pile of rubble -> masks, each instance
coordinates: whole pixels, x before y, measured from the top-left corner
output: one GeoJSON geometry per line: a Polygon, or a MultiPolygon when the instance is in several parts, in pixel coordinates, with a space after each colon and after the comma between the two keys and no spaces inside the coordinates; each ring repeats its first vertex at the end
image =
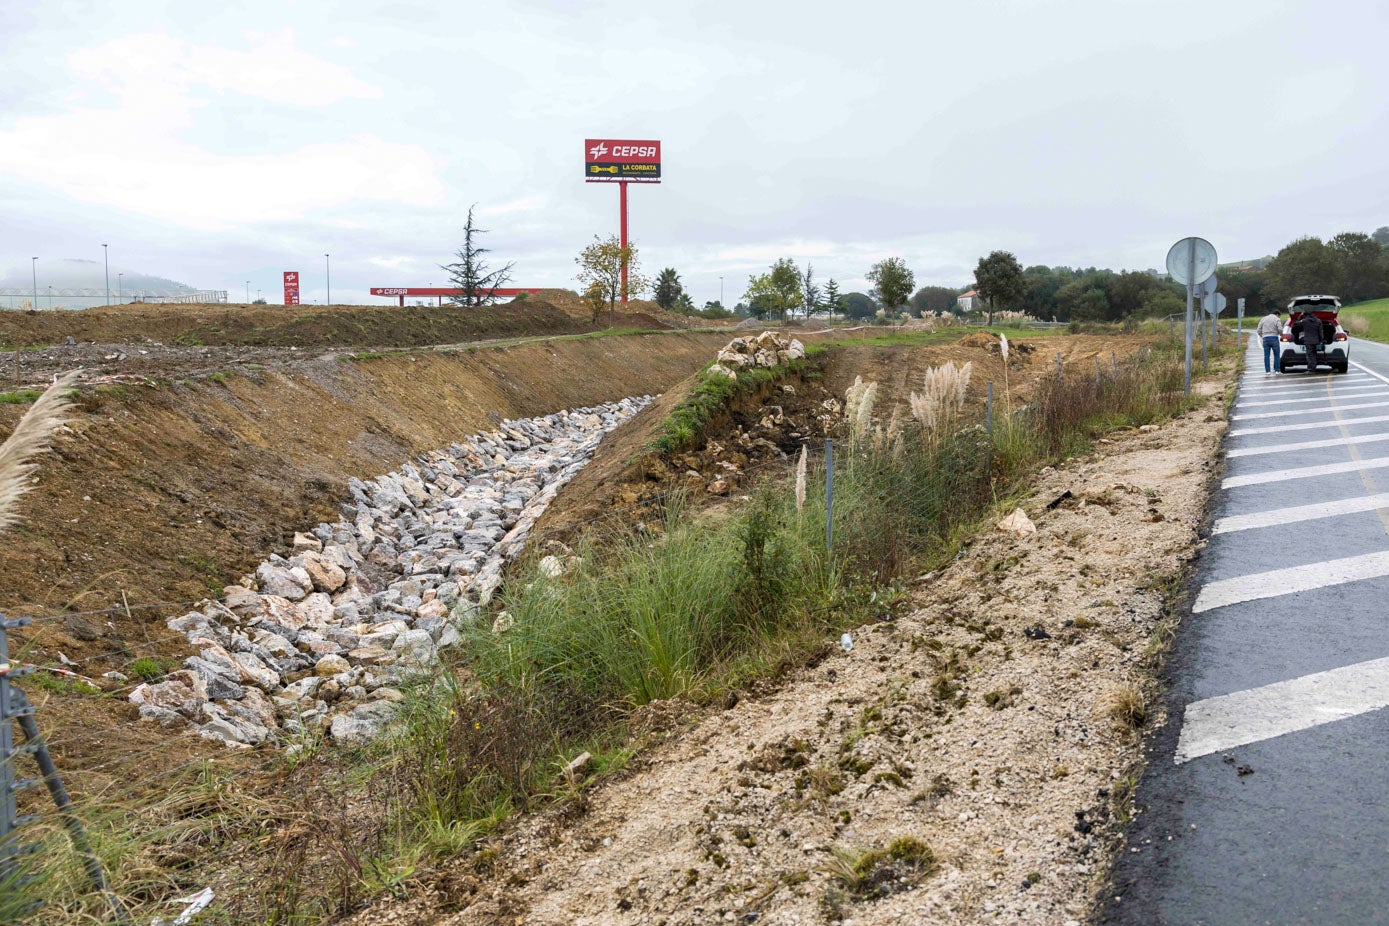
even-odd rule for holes
{"type": "Polygon", "coordinates": [[[243,746],[329,731],[335,740],[352,741],[376,735],[389,716],[403,682],[434,667],[438,650],[460,642],[459,624],[476,620],[501,583],[504,564],[519,553],[535,523],[561,487],[587,463],[604,435],[653,401],[647,396],[502,424],[495,431],[476,435],[367,482],[350,480],[351,503],[343,506],[343,519],[296,536],[290,558],[274,555],[223,593],[223,600],[202,602],[199,610],[167,621],[200,651],[159,683],[139,685],[130,696],[143,716],[171,726],[191,723],[201,734],[243,746]]]}
{"type": "Polygon", "coordinates": [[[792,339],[788,341],[768,330],[753,338],[735,338],[717,353],[717,362],[709,368],[709,372],[736,380],[738,371],[757,367],[771,368],[806,356],[805,348],[799,340],[792,339]]]}

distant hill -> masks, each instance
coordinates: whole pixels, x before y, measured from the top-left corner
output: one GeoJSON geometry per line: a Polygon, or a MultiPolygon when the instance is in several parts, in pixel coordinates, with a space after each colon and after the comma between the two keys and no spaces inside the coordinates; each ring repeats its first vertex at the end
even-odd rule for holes
{"type": "MultiPolygon", "coordinates": [[[[46,287],[104,289],[106,281],[102,262],[77,259],[61,259],[45,260],[41,258],[37,267],[40,292],[46,292],[46,287]]],[[[113,293],[117,290],[118,274],[124,274],[120,281],[123,292],[130,294],[143,291],[195,292],[195,288],[180,282],[112,265],[110,272],[110,283],[113,293]]],[[[32,268],[26,264],[20,267],[7,270],[0,278],[0,288],[30,288],[33,284],[32,268]]]]}

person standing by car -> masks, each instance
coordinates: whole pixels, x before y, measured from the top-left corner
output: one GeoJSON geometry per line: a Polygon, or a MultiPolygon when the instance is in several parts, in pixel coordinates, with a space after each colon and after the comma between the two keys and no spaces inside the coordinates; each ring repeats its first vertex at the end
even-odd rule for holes
{"type": "Polygon", "coordinates": [[[1318,350],[1322,342],[1322,321],[1315,313],[1310,311],[1305,313],[1299,323],[1302,333],[1302,340],[1306,355],[1306,372],[1315,374],[1317,367],[1317,358],[1318,350]]]}
{"type": "Polygon", "coordinates": [[[1280,337],[1282,329],[1281,318],[1277,312],[1271,311],[1258,323],[1257,332],[1261,338],[1263,346],[1263,354],[1266,376],[1281,372],[1281,358],[1280,337]]]}

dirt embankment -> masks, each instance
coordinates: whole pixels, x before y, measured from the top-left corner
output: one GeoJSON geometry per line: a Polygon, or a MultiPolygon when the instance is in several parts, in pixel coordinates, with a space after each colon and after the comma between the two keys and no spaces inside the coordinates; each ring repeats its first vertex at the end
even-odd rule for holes
{"type": "Polygon", "coordinates": [[[698,381],[693,375],[612,434],[590,464],[561,492],[538,524],[538,534],[567,539],[575,529],[610,514],[631,523],[652,517],[647,505],[683,488],[685,504],[702,506],[733,495],[769,463],[794,453],[801,442],[821,442],[839,421],[838,414],[826,401],[842,406],[846,390],[858,377],[879,383],[877,406],[885,420],[894,406],[906,406],[912,391],[920,391],[926,370],[948,362],[973,364],[967,403],[976,408],[984,404],[991,381],[1001,409],[1008,391],[1021,401],[1039,377],[1053,375],[1058,354],[1067,369],[1089,369],[1098,356],[1106,367],[1129,360],[1146,346],[1139,339],[1089,336],[1038,338],[1012,344],[1006,378],[998,339],[988,333],[963,334],[939,344],[853,338],[836,343],[834,333],[810,340],[827,342],[829,350],[808,359],[804,371],[738,397],[723,415],[710,423],[705,436],[678,452],[660,453],[650,449],[666,418],[698,381]]]}
{"type": "Polygon", "coordinates": [[[63,345],[66,338],[101,344],[138,343],[147,339],[168,345],[200,346],[319,347],[404,347],[484,339],[578,332],[595,329],[593,324],[537,299],[517,303],[471,308],[448,306],[312,306],[137,304],[74,311],[0,312],[0,346],[63,345]]]}
{"type": "MultiPolygon", "coordinates": [[[[362,360],[317,360],[281,369],[246,372],[154,386],[133,385],[86,391],[75,418],[42,465],[22,508],[27,520],[0,545],[0,608],[15,614],[122,607],[124,596],[135,609],[131,620],[122,613],[45,622],[29,662],[56,662],[60,650],[88,676],[123,667],[113,663],[85,664],[83,657],[162,630],[163,610],[141,611],[142,604],[193,599],[216,591],[272,551],[283,551],[295,531],[332,517],[346,494],[346,480],[388,471],[413,454],[442,446],[506,417],[519,417],[664,390],[707,361],[721,339],[713,334],[673,333],[532,343],[449,353],[419,352],[362,360]]],[[[0,404],[0,433],[7,433],[27,406],[0,404]]]]}
{"type": "Polygon", "coordinates": [[[1038,531],[1023,538],[992,531],[976,539],[946,571],[919,580],[912,614],[855,630],[851,652],[837,650],[770,696],[738,702],[640,758],[628,776],[600,787],[572,808],[530,818],[459,860],[422,894],[404,903],[384,902],[349,921],[356,926],[447,924],[701,924],[710,922],[916,924],[1030,923],[1075,926],[1086,919],[1114,846],[1114,814],[1123,814],[1140,748],[1134,729],[1154,670],[1152,642],[1161,638],[1165,587],[1192,555],[1224,422],[1209,404],[1159,429],[1133,430],[1101,443],[1096,453],[1042,474],[1024,505],[1038,531]]]}

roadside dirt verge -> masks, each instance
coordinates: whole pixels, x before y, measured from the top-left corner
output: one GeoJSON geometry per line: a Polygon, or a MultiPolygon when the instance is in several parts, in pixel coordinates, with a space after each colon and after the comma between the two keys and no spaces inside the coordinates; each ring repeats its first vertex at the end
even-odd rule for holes
{"type": "Polygon", "coordinates": [[[911,613],[854,631],[851,652],[839,648],[768,696],[738,702],[642,756],[624,778],[597,788],[559,814],[533,816],[445,870],[435,884],[407,902],[382,903],[349,921],[355,924],[689,924],[715,922],[804,923],[1077,923],[1086,918],[1114,847],[1115,815],[1125,814],[1148,702],[1168,580],[1194,555],[1224,419],[1215,401],[1157,430],[1130,431],[1101,442],[1094,453],[1040,475],[1023,506],[1038,530],[1024,537],[986,531],[945,571],[918,579],[911,613]]]}

